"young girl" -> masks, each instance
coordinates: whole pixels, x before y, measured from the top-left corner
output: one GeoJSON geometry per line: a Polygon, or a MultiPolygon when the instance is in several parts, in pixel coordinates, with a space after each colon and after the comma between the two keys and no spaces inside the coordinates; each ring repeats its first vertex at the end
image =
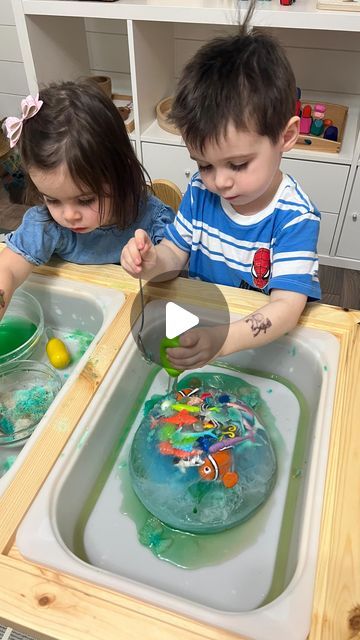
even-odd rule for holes
{"type": "Polygon", "coordinates": [[[137,228],[145,228],[155,245],[163,238],[165,225],[174,220],[174,212],[159,200],[148,193],[143,168],[137,159],[121,116],[112,101],[92,82],[79,83],[67,82],[49,86],[36,97],[28,96],[22,103],[22,117],[6,119],[4,128],[12,148],[18,143],[22,164],[27,173],[29,190],[40,204],[27,211],[19,228],[5,237],[7,247],[0,253],[0,320],[15,290],[29,275],[33,266],[46,263],[54,253],[68,261],[80,264],[119,263],[121,251],[137,228]]]}

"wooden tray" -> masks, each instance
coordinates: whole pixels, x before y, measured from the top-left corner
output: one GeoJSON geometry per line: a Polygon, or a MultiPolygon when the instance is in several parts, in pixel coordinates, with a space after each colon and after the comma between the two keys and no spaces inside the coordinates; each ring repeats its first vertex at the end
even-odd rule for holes
{"type": "MultiPolygon", "coordinates": [[[[319,100],[315,102],[310,102],[304,101],[302,105],[310,104],[312,108],[318,101],[326,107],[325,117],[333,121],[333,125],[338,128],[338,141],[327,140],[320,136],[300,134],[296,144],[294,148],[303,148],[304,146],[311,151],[337,153],[340,151],[343,139],[348,110],[347,106],[329,103],[319,100]]],[[[168,119],[168,115],[171,109],[172,103],[172,97],[168,97],[161,100],[156,106],[156,115],[159,126],[166,131],[175,135],[181,135],[180,131],[168,119]]]]}
{"type": "Polygon", "coordinates": [[[308,104],[313,108],[315,104],[320,103],[326,107],[325,115],[325,119],[330,119],[333,121],[333,125],[338,128],[338,141],[333,141],[325,139],[321,136],[317,136],[309,134],[300,134],[296,144],[294,148],[303,148],[305,146],[309,151],[337,153],[340,151],[343,139],[346,121],[348,110],[347,106],[329,103],[318,100],[315,102],[307,102],[305,99],[302,103],[302,107],[308,104]]]}
{"type": "Polygon", "coordinates": [[[344,11],[360,11],[360,0],[318,0],[317,5],[317,9],[333,10],[344,11]]]}
{"type": "Polygon", "coordinates": [[[181,134],[180,132],[173,123],[169,122],[168,117],[172,104],[172,97],[168,97],[161,100],[156,106],[156,114],[158,123],[161,128],[170,133],[180,136],[181,134]]]}
{"type": "Polygon", "coordinates": [[[132,96],[131,95],[112,93],[112,99],[115,105],[119,110],[123,107],[130,107],[130,113],[128,117],[124,122],[126,127],[127,132],[130,133],[134,130],[135,125],[134,124],[134,120],[132,100],[132,96]]]}

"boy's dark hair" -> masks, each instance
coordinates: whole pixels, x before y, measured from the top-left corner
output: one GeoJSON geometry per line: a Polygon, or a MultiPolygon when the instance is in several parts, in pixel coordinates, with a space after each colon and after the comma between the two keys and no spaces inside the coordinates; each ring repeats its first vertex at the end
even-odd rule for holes
{"type": "Polygon", "coordinates": [[[259,31],[248,31],[248,25],[256,2],[251,2],[246,18],[237,35],[217,38],[203,45],[183,69],[174,97],[171,113],[171,119],[180,130],[186,143],[196,149],[203,150],[207,141],[219,142],[231,121],[237,130],[254,131],[260,135],[267,136],[275,144],[289,119],[295,114],[296,96],[296,84],[292,69],[280,44],[268,35],[259,31]]]}
{"type": "Polygon", "coordinates": [[[32,168],[38,168],[45,171],[54,169],[62,164],[66,165],[75,184],[81,188],[85,186],[100,199],[100,218],[104,211],[104,200],[107,195],[111,198],[110,212],[114,221],[122,229],[132,224],[138,216],[141,204],[147,198],[147,189],[143,169],[136,156],[121,116],[116,107],[100,88],[91,81],[73,82],[66,82],[50,85],[41,91],[39,96],[44,104],[35,116],[25,121],[19,143],[21,157],[24,168],[28,171],[32,168]]]}

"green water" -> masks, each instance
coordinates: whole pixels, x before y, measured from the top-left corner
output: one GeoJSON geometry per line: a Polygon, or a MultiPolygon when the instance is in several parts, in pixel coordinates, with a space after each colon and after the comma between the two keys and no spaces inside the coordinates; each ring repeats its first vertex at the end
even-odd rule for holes
{"type": "Polygon", "coordinates": [[[257,533],[262,530],[262,523],[266,518],[267,508],[265,504],[251,519],[241,525],[219,533],[209,534],[190,534],[172,529],[161,522],[149,513],[138,499],[132,488],[127,464],[118,467],[124,497],[120,510],[134,521],[141,544],[148,547],[152,553],[160,559],[164,560],[184,569],[195,569],[207,566],[215,565],[238,555],[256,540],[257,533]]]}
{"type": "Polygon", "coordinates": [[[86,351],[92,342],[94,338],[94,334],[89,332],[78,330],[76,330],[64,336],[65,340],[69,341],[73,341],[76,345],[76,350],[75,354],[72,349],[72,363],[79,361],[86,351]]]}
{"type": "Polygon", "coordinates": [[[6,315],[0,323],[0,358],[5,356],[22,345],[33,336],[36,330],[36,325],[23,317],[6,315]]]}
{"type": "MultiPolygon", "coordinates": [[[[127,457],[119,461],[119,455],[139,411],[144,408],[144,402],[150,386],[159,369],[157,368],[149,377],[127,420],[119,442],[99,475],[79,516],[75,533],[74,551],[77,556],[88,562],[83,543],[84,529],[102,490],[115,464],[117,464],[117,473],[122,486],[123,498],[120,511],[132,519],[135,524],[140,543],[148,547],[151,552],[160,559],[189,570],[218,564],[237,556],[255,541],[258,532],[263,530],[268,516],[269,504],[265,503],[251,519],[240,525],[220,533],[203,535],[189,534],[171,529],[152,516],[145,508],[135,494],[131,486],[127,462],[127,457]]],[[[269,379],[268,393],[272,393],[271,380],[284,384],[296,397],[300,407],[300,413],[284,512],[272,585],[262,604],[270,602],[282,592],[291,577],[288,564],[289,550],[293,535],[297,506],[301,495],[302,481],[306,463],[305,455],[307,448],[309,432],[309,415],[306,400],[297,388],[284,378],[259,371],[246,369],[242,373],[269,379]]],[[[284,451],[282,438],[275,425],[275,421],[267,404],[261,396],[257,387],[236,377],[236,384],[242,391],[239,397],[253,408],[262,422],[268,426],[268,431],[279,461],[284,451]]],[[[241,372],[237,368],[222,366],[223,370],[241,372]]]]}

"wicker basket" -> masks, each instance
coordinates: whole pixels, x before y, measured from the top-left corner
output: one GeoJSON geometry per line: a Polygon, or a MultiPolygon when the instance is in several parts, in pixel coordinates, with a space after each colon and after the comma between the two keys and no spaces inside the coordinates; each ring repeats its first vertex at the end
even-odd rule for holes
{"type": "Polygon", "coordinates": [[[156,106],[156,114],[158,123],[161,128],[170,133],[180,136],[181,134],[177,127],[168,120],[168,116],[171,110],[172,102],[172,97],[167,97],[160,101],[156,106]]]}

